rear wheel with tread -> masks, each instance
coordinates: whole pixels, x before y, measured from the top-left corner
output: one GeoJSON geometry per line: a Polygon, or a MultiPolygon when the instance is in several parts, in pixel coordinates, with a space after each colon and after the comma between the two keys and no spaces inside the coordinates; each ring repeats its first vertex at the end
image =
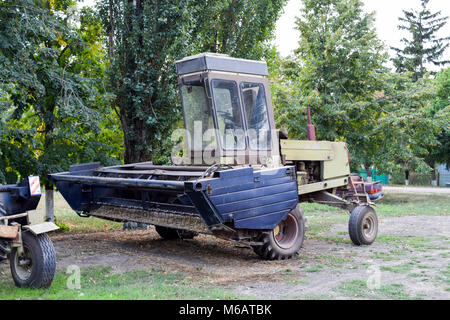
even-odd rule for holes
{"type": "Polygon", "coordinates": [[[252,246],[256,254],[262,258],[268,260],[282,260],[291,258],[298,252],[302,245],[305,237],[305,222],[303,210],[298,206],[289,213],[285,220],[281,221],[280,224],[271,231],[262,233],[259,240],[263,244],[252,246]]]}

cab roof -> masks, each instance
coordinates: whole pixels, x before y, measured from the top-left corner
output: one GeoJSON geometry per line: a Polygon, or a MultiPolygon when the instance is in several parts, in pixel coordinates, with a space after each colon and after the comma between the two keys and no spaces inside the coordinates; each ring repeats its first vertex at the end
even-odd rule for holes
{"type": "Polygon", "coordinates": [[[217,71],[249,74],[263,76],[268,76],[268,70],[266,62],[231,57],[225,54],[209,53],[203,53],[186,57],[175,62],[178,76],[192,73],[210,71],[217,71]]]}

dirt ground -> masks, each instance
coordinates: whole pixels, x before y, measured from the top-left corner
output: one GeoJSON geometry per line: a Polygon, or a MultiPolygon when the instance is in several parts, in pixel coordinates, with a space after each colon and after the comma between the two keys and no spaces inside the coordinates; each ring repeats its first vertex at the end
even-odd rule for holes
{"type": "MultiPolygon", "coordinates": [[[[359,247],[352,244],[349,238],[346,214],[330,211],[325,216],[333,215],[331,228],[321,226],[322,221],[313,210],[306,211],[308,222],[307,238],[298,256],[288,261],[266,261],[259,259],[250,247],[201,234],[192,240],[162,240],[153,228],[129,231],[102,229],[109,231],[95,232],[91,231],[55,233],[50,234],[55,246],[59,272],[64,273],[71,264],[82,268],[90,266],[112,266],[112,272],[119,273],[135,270],[156,270],[179,274],[193,285],[219,287],[227,292],[246,298],[275,299],[450,299],[450,216],[444,202],[436,207],[430,206],[433,200],[430,195],[430,205],[424,205],[410,215],[406,212],[390,216],[380,215],[378,238],[372,245],[359,247]],[[430,211],[421,215],[421,210],[440,210],[434,215],[430,211]]],[[[0,267],[0,274],[8,274],[8,265],[4,262],[0,267]]],[[[402,198],[395,202],[390,199],[385,202],[399,206],[406,200],[402,198]]],[[[60,210],[67,206],[63,200],[58,198],[60,210]]],[[[67,208],[69,216],[74,214],[67,208]]],[[[388,193],[397,191],[385,189],[388,193]]],[[[428,188],[437,190],[442,188],[428,188]]]]}
{"type": "Polygon", "coordinates": [[[251,248],[205,235],[201,235],[192,240],[178,240],[168,241],[162,240],[152,228],[145,230],[100,232],[96,233],[60,234],[52,235],[58,258],[58,268],[63,269],[70,265],[86,266],[99,265],[112,265],[114,273],[139,269],[163,268],[167,272],[181,273],[195,282],[220,286],[234,293],[264,299],[322,299],[397,298],[450,299],[449,283],[450,216],[408,216],[382,219],[380,223],[378,240],[371,246],[358,247],[351,244],[347,232],[347,225],[337,224],[324,236],[340,234],[344,241],[334,241],[307,239],[300,253],[296,258],[286,261],[261,261],[253,252],[251,248]],[[369,290],[365,284],[374,270],[379,271],[380,286],[378,290],[369,290]]]}

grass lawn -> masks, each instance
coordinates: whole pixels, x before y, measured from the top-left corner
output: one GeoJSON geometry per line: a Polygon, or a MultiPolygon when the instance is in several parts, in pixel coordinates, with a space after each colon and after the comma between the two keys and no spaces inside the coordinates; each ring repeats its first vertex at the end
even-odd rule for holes
{"type": "MultiPolygon", "coordinates": [[[[59,192],[55,192],[54,197],[55,219],[57,224],[64,230],[60,231],[81,232],[95,232],[116,230],[120,230],[122,227],[122,223],[115,222],[92,217],[86,218],[78,216],[70,207],[59,192]]],[[[36,211],[39,214],[44,214],[45,200],[42,198],[36,211]]]]}
{"type": "MultiPolygon", "coordinates": [[[[426,195],[404,194],[388,194],[374,206],[379,218],[388,217],[415,216],[429,215],[436,216],[450,216],[450,197],[445,195],[426,195]]],[[[318,234],[328,231],[333,225],[338,223],[347,224],[349,216],[347,211],[317,203],[300,203],[301,206],[305,212],[308,227],[307,234],[309,238],[343,242],[347,242],[343,238],[338,236],[327,239],[328,238],[318,234]]]]}
{"type": "Polygon", "coordinates": [[[46,289],[39,289],[19,288],[15,287],[11,276],[1,276],[0,281],[0,299],[68,299],[72,300],[113,299],[131,300],[156,299],[213,299],[250,299],[251,297],[242,297],[230,294],[217,287],[205,285],[192,285],[190,279],[178,274],[168,273],[161,270],[137,270],[121,273],[112,273],[110,266],[101,267],[95,266],[80,269],[80,289],[69,289],[68,284],[74,284],[70,274],[66,274],[58,271],[50,288],[46,289]]]}
{"type": "Polygon", "coordinates": [[[345,296],[350,298],[365,299],[401,299],[399,300],[415,299],[415,297],[411,297],[408,293],[406,293],[402,284],[397,284],[383,285],[378,289],[369,289],[365,280],[350,280],[342,283],[335,288],[335,292],[336,291],[345,296]]]}

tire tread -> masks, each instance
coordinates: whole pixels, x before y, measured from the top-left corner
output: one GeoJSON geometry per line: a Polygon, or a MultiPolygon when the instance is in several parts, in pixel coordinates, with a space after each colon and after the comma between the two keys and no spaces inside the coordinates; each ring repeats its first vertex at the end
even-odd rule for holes
{"type": "MultiPolygon", "coordinates": [[[[293,254],[283,254],[281,253],[273,247],[270,241],[271,233],[266,231],[261,234],[259,241],[261,241],[264,243],[261,245],[256,245],[252,246],[255,253],[262,258],[266,260],[280,260],[291,259],[297,252],[293,254]]],[[[303,234],[302,245],[305,238],[306,238],[305,233],[306,228],[305,223],[304,211],[298,206],[293,210],[298,210],[301,219],[301,223],[303,227],[303,234]]]]}
{"type": "MultiPolygon", "coordinates": [[[[368,242],[363,239],[362,240],[362,235],[360,233],[360,229],[359,225],[361,222],[362,217],[365,213],[368,208],[372,210],[374,213],[376,218],[376,214],[374,211],[372,207],[366,206],[361,205],[361,206],[356,207],[351,213],[348,225],[348,230],[350,238],[353,243],[358,246],[363,245],[370,245],[375,239],[371,242],[368,242]]],[[[378,224],[376,227],[378,232],[378,224]]],[[[375,237],[376,239],[376,234],[375,237]]]]}

